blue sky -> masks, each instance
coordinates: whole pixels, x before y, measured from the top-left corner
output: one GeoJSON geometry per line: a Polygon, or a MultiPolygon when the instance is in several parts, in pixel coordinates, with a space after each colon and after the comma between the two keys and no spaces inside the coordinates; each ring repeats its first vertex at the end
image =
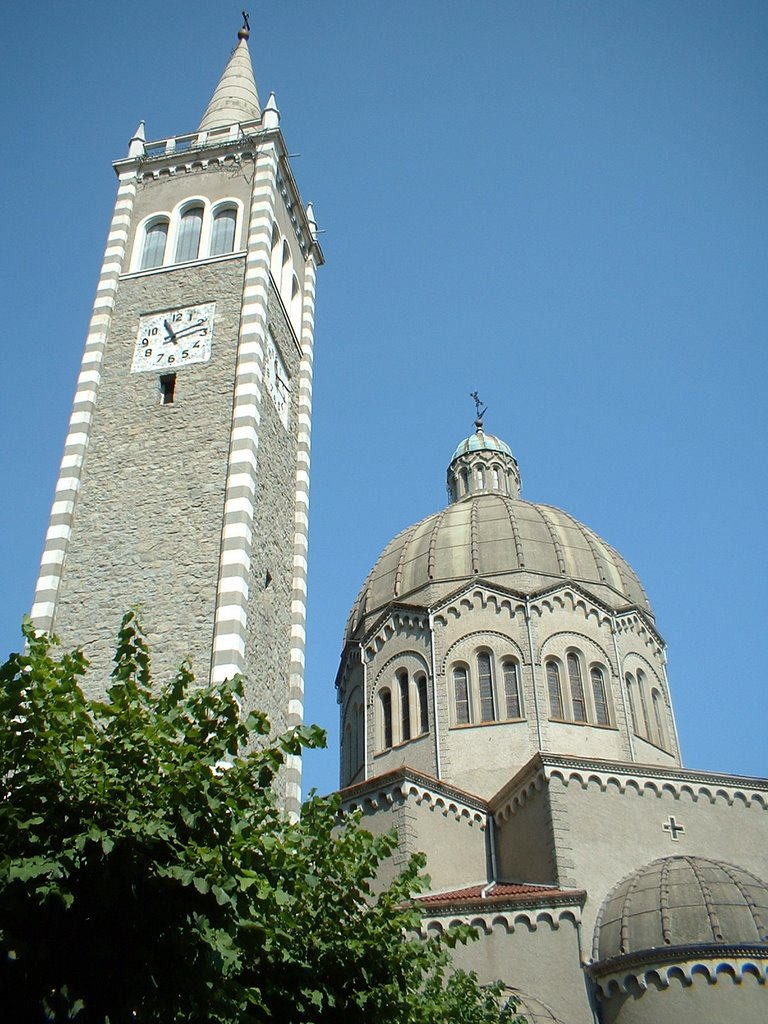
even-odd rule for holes
{"type": "MultiPolygon", "coordinates": [[[[472,430],[472,389],[489,405],[485,426],[509,442],[521,465],[525,497],[566,508],[621,551],[643,579],[669,650],[669,675],[686,764],[744,774],[767,774],[764,580],[766,573],[766,370],[768,227],[766,102],[768,98],[768,7],[762,2],[402,2],[284,2],[252,9],[251,51],[262,100],[274,88],[301,193],[314,202],[328,264],[319,272],[311,513],[307,718],[330,728],[330,751],[307,759],[305,782],[328,791],[336,782],[336,709],[333,684],[347,611],[381,548],[400,529],[443,506],[445,466],[455,445],[472,430]]],[[[151,139],[194,130],[235,41],[241,5],[186,0],[113,5],[43,1],[4,10],[7,48],[1,68],[6,242],[0,253],[5,327],[1,449],[4,486],[0,564],[0,654],[18,646],[18,622],[30,603],[115,189],[110,162],[123,154],[140,118],[151,139]]]]}

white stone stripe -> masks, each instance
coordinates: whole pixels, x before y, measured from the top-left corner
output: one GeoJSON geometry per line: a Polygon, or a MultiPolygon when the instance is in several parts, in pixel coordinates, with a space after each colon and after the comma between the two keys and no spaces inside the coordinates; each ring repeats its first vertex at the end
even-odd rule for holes
{"type": "Polygon", "coordinates": [[[251,569],[252,532],[249,525],[254,517],[260,417],[261,387],[267,323],[269,268],[276,188],[277,160],[274,147],[270,145],[258,153],[251,201],[249,234],[234,386],[233,411],[220,553],[211,678],[214,683],[245,669],[247,625],[247,599],[251,569]],[[239,593],[245,600],[242,606],[232,606],[232,596],[239,593]]]}
{"type": "MultiPolygon", "coordinates": [[[[298,377],[297,454],[296,458],[293,557],[293,574],[291,608],[291,627],[289,688],[292,695],[288,708],[288,725],[300,725],[303,719],[303,707],[306,625],[307,563],[305,556],[308,543],[308,521],[310,446],[315,286],[316,268],[314,260],[311,256],[306,265],[300,342],[302,353],[298,377]]],[[[296,801],[296,811],[301,801],[301,760],[297,758],[288,768],[286,795],[296,801]]]]}
{"type": "Polygon", "coordinates": [[[92,415],[101,378],[100,368],[104,350],[105,335],[103,330],[113,309],[119,272],[124,261],[128,234],[126,228],[130,223],[136,191],[135,177],[132,172],[121,176],[104,254],[91,318],[85,344],[60,470],[51,511],[51,521],[41,559],[41,568],[31,612],[32,621],[38,630],[52,630],[58,593],[71,530],[71,521],[75,505],[74,498],[62,499],[63,491],[76,495],[80,488],[82,469],[92,415]],[[67,521],[53,523],[54,518],[67,521]]]}

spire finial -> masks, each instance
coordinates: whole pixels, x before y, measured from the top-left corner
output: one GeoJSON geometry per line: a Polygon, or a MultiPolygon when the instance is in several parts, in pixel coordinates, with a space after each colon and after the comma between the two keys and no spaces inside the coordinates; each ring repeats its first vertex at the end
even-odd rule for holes
{"type": "Polygon", "coordinates": [[[243,25],[238,32],[238,39],[243,40],[248,40],[250,33],[249,17],[247,11],[242,11],[243,19],[243,25]]]}
{"type": "Polygon", "coordinates": [[[476,416],[475,425],[477,432],[482,432],[483,424],[483,417],[487,411],[487,406],[483,407],[477,391],[473,391],[470,395],[474,402],[476,407],[476,416]]]}

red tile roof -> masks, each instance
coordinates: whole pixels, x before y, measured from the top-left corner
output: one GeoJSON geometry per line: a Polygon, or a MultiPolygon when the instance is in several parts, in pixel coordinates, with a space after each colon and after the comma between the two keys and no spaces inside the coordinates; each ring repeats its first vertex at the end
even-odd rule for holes
{"type": "Polygon", "coordinates": [[[562,890],[552,886],[521,883],[485,883],[466,887],[446,892],[429,894],[419,897],[418,901],[431,907],[464,903],[540,902],[582,901],[584,894],[581,890],[562,890]]]}

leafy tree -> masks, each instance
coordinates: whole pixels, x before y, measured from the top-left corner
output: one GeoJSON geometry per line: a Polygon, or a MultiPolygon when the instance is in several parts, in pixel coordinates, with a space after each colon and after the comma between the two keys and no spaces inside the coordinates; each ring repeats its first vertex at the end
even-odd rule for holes
{"type": "MultiPolygon", "coordinates": [[[[355,819],[340,820],[338,797],[309,799],[298,821],[282,813],[275,796],[275,778],[286,755],[323,743],[322,730],[302,727],[270,741],[268,720],[262,713],[241,714],[241,680],[199,688],[186,664],[165,688],[153,689],[147,646],[133,612],[123,619],[107,701],[88,700],[78,684],[88,665],[81,651],[57,653],[55,639],[25,626],[26,653],[12,655],[0,671],[0,997],[4,1019],[17,1022],[74,1021],[83,1024],[235,1024],[263,1021],[426,1024],[512,1021],[513,1007],[500,1008],[498,987],[482,988],[474,975],[452,971],[445,940],[416,938],[420,915],[411,898],[423,885],[421,858],[415,857],[388,890],[376,895],[373,884],[380,864],[395,848],[394,836],[373,837],[355,819]]],[[[448,942],[467,941],[469,930],[458,930],[448,942]]]]}

